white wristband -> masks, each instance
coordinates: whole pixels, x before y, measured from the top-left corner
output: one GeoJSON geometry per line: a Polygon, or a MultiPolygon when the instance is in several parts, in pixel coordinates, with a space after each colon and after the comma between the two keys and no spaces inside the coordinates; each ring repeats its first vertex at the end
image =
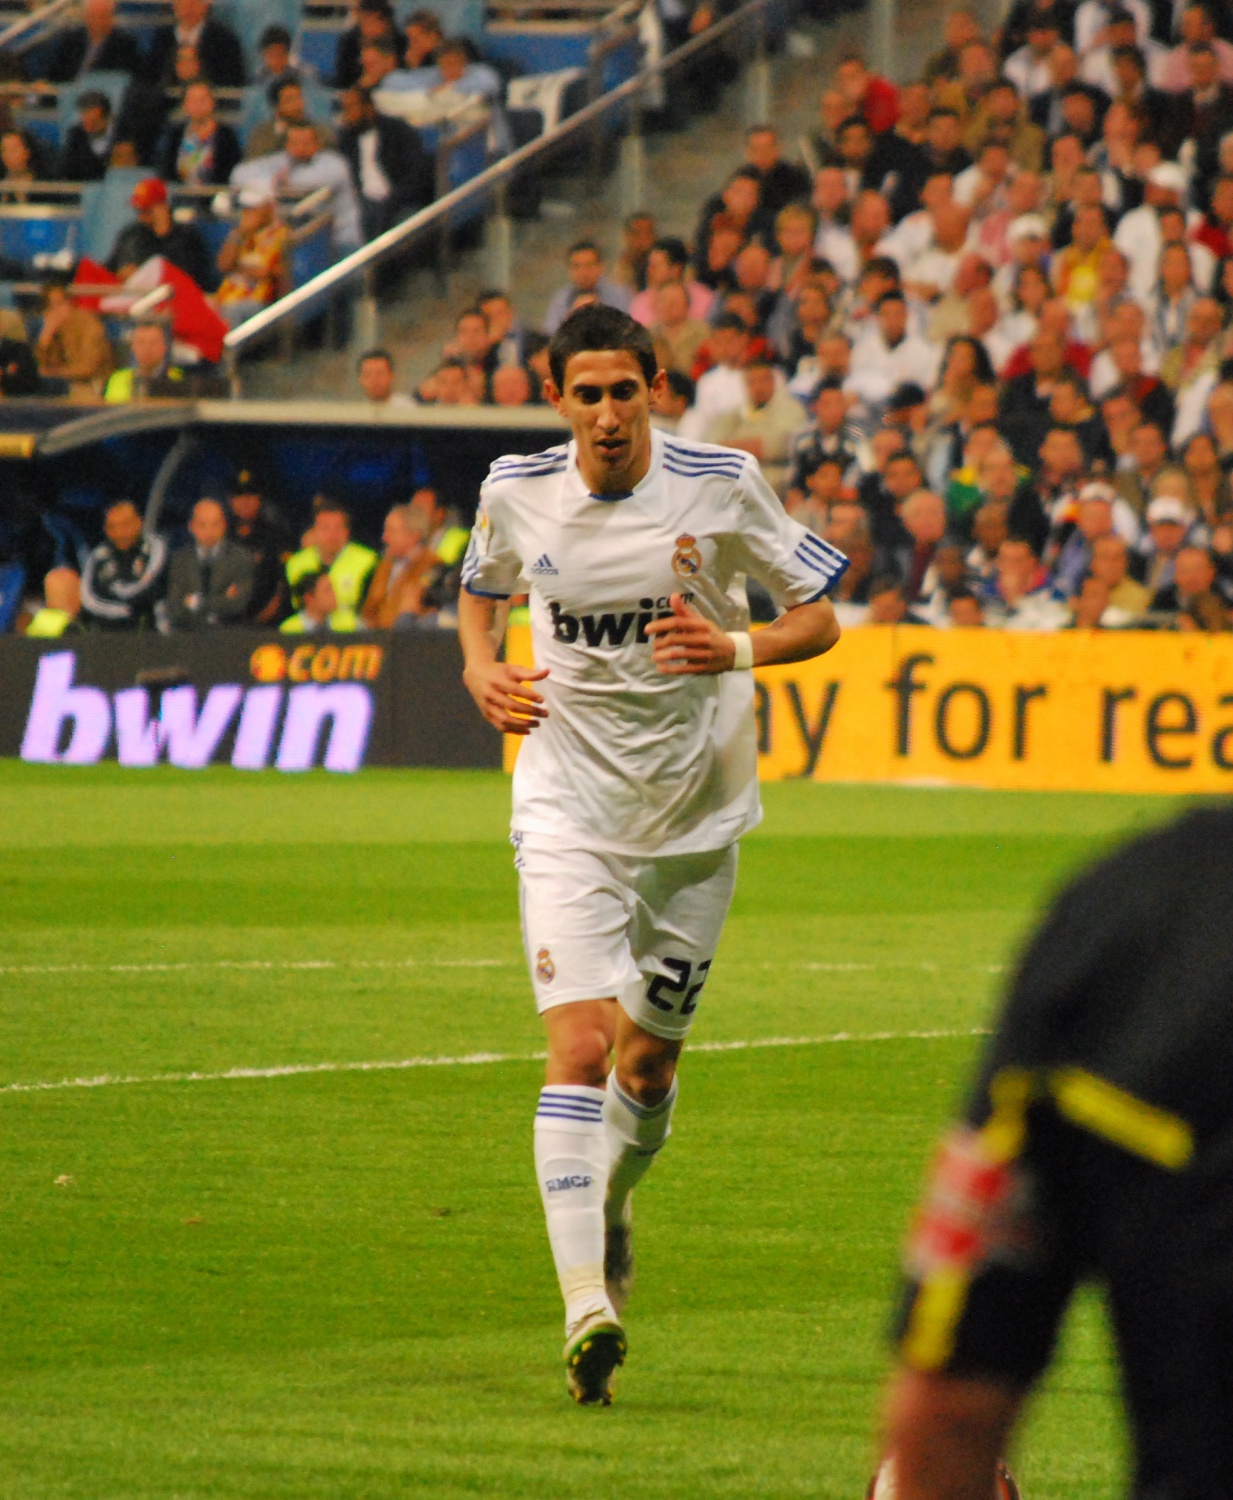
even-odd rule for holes
{"type": "Polygon", "coordinates": [[[752,641],[750,634],[746,632],[727,632],[728,636],[734,646],[734,660],[731,670],[739,671],[752,669],[754,663],[752,641]]]}

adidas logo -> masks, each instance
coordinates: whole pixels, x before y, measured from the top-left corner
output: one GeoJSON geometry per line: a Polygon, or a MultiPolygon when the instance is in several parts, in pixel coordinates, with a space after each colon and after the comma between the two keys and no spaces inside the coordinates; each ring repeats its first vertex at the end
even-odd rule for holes
{"type": "Polygon", "coordinates": [[[549,557],[545,552],[533,565],[531,570],[532,576],[558,575],[558,569],[553,565],[549,557]]]}

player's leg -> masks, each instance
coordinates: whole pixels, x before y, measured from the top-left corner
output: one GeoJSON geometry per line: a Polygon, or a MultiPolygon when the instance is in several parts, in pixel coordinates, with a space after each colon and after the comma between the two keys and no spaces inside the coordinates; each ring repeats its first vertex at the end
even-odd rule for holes
{"type": "Polygon", "coordinates": [[[630,1197],[669,1137],[678,1090],[676,1072],[678,1059],[705,984],[735,884],[736,847],[702,855],[650,861],[638,886],[639,902],[635,917],[634,954],[643,971],[639,983],[622,991],[615,1038],[615,1060],[603,1106],[609,1145],[609,1175],[605,1202],[607,1282],[610,1296],[619,1309],[633,1282],[630,1197]]]}
{"type": "Polygon", "coordinates": [[[608,1171],[608,1149],[602,1114],[605,1080],[614,1039],[617,1007],[612,997],[637,975],[628,936],[630,901],[620,869],[602,855],[523,842],[518,854],[524,935],[536,1000],[548,1033],[549,1058],[535,1119],[535,1159],[549,1237],[566,1308],[566,1361],[572,1395],[585,1402],[609,1400],[608,1376],[624,1356],[624,1337],[604,1285],[604,1201],[608,1171]]]}

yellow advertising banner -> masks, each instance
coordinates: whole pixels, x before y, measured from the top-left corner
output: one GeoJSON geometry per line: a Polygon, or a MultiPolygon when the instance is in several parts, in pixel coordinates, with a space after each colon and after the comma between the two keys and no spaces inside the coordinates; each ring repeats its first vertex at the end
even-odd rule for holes
{"type": "MultiPolygon", "coordinates": [[[[1043,634],[975,630],[941,631],[920,627],[863,627],[846,631],[834,651],[812,662],[761,669],[755,674],[760,774],[766,780],[809,777],[826,781],[926,783],[1041,790],[1206,793],[1233,789],[1233,636],[1139,632],[1071,632],[1043,634]]],[[[510,660],[530,661],[529,631],[511,630],[510,660]]],[[[507,747],[507,766],[517,744],[507,747]]]]}

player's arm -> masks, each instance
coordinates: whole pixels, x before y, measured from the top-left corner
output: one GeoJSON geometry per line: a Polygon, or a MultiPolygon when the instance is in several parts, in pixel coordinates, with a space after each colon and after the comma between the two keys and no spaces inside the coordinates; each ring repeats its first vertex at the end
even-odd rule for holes
{"type": "MultiPolygon", "coordinates": [[[[671,596],[672,616],[652,622],[646,629],[652,643],[653,658],[659,670],[668,675],[715,674],[735,669],[738,664],[739,636],[728,632],[683,602],[679,593],[671,596]]],[[[739,664],[757,666],[803,661],[820,655],[831,649],[840,637],[840,627],[829,600],[821,599],[789,608],[772,624],[748,637],[753,659],[739,664]]]]}
{"type": "Polygon", "coordinates": [[[523,735],[529,734],[548,713],[541,694],[528,685],[547,677],[547,670],[517,666],[499,659],[499,650],[509,609],[508,601],[470,593],[464,588],[459,597],[458,610],[459,637],[465,661],[463,680],[487,722],[502,732],[523,735]]]}

